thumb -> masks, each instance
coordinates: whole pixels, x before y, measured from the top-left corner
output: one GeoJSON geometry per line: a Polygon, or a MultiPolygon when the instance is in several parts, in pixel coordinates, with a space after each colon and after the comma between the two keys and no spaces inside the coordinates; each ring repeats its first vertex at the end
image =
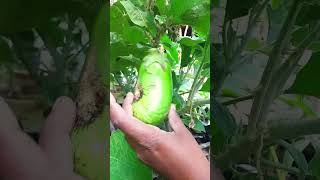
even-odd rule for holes
{"type": "MultiPolygon", "coordinates": [[[[142,137],[148,137],[149,135],[154,133],[154,128],[149,125],[145,124],[141,121],[133,117],[124,110],[116,101],[112,94],[110,94],[110,117],[111,121],[116,127],[120,129],[127,135],[135,139],[139,139],[142,137]]],[[[130,104],[131,98],[130,97],[125,101],[128,101],[128,104],[130,104]]]]}
{"type": "Polygon", "coordinates": [[[172,104],[169,112],[168,117],[169,123],[172,129],[176,132],[177,132],[177,133],[186,131],[186,129],[178,114],[177,114],[175,105],[172,104]]]}
{"type": "Polygon", "coordinates": [[[67,97],[60,97],[55,103],[52,111],[46,121],[42,130],[39,142],[40,145],[49,157],[49,159],[53,162],[60,168],[64,170],[71,171],[73,170],[72,153],[72,149],[69,135],[73,125],[75,119],[75,115],[76,109],[75,105],[71,99],[67,97]]]}

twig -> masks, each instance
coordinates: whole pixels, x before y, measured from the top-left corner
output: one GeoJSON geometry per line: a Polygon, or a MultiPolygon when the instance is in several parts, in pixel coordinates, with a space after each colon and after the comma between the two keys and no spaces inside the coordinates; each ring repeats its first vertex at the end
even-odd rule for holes
{"type": "MultiPolygon", "coordinates": [[[[269,146],[273,144],[275,140],[282,139],[290,139],[309,135],[320,134],[320,118],[316,119],[304,119],[306,120],[300,119],[295,120],[293,119],[285,120],[279,119],[270,121],[264,134],[264,146],[269,146]]],[[[250,155],[257,150],[257,146],[259,139],[257,136],[252,137],[248,136],[243,136],[245,137],[240,137],[236,144],[229,145],[223,153],[217,156],[216,161],[221,168],[224,169],[228,168],[232,163],[236,163],[242,161],[247,161],[250,155]]]]}
{"type": "Polygon", "coordinates": [[[261,164],[262,152],[264,144],[264,134],[261,134],[258,146],[258,149],[256,155],[256,163],[258,174],[260,180],[264,180],[263,171],[262,173],[261,164]]]}
{"type": "Polygon", "coordinates": [[[244,101],[249,100],[255,97],[253,96],[255,95],[248,95],[246,96],[245,96],[233,99],[228,101],[222,102],[222,105],[227,106],[238,103],[244,101]]]}
{"type": "Polygon", "coordinates": [[[296,168],[292,167],[288,167],[285,165],[278,163],[273,162],[269,160],[263,159],[261,161],[262,165],[273,168],[278,169],[279,169],[289,172],[289,173],[300,174],[300,170],[296,168]]]}
{"type": "MultiPolygon", "coordinates": [[[[270,157],[274,163],[279,164],[279,160],[277,155],[276,153],[275,146],[271,146],[270,148],[269,146],[269,153],[270,157]]],[[[283,180],[287,179],[284,177],[287,175],[283,174],[286,172],[281,171],[278,167],[276,170],[277,176],[279,180],[283,180]]],[[[263,164],[263,161],[262,162],[263,164]]]]}
{"type": "Polygon", "coordinates": [[[258,130],[258,126],[263,126],[263,123],[265,123],[266,115],[272,102],[274,99],[274,92],[271,90],[277,91],[276,87],[273,81],[273,79],[275,72],[278,68],[280,61],[282,53],[287,46],[290,40],[291,34],[293,30],[293,27],[296,21],[296,19],[301,9],[301,3],[299,0],[295,0],[292,7],[290,9],[285,23],[281,31],[278,39],[274,48],[273,49],[259,85],[261,87],[254,99],[252,107],[249,118],[248,133],[249,136],[254,136],[258,130]],[[257,124],[259,120],[259,125],[257,124]]]}
{"type": "Polygon", "coordinates": [[[232,39],[232,41],[228,43],[228,29],[226,28],[232,28],[232,20],[227,19],[227,17],[224,18],[223,28],[222,33],[222,37],[224,48],[224,55],[227,62],[227,69],[222,76],[219,84],[216,85],[214,91],[215,89],[215,91],[217,95],[222,87],[222,84],[224,80],[228,75],[230,72],[230,67],[233,67],[233,65],[245,47],[254,28],[258,19],[270,0],[266,0],[261,3],[261,4],[257,3],[257,4],[252,10],[249,16],[249,20],[247,26],[247,30],[245,34],[242,39],[241,44],[237,47],[235,51],[233,53],[233,47],[236,39],[232,39]]]}

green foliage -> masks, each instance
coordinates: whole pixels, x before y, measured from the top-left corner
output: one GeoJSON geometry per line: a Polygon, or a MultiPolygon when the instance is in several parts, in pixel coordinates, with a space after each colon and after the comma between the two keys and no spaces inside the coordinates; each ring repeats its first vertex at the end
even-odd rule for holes
{"type": "Polygon", "coordinates": [[[320,67],[320,63],[319,59],[320,57],[320,53],[317,53],[313,54],[309,61],[299,73],[297,76],[295,81],[291,88],[288,91],[289,93],[300,94],[308,95],[318,97],[319,99],[320,95],[320,84],[318,76],[319,69],[320,67]]]}
{"type": "MultiPolygon", "coordinates": [[[[309,137],[303,137],[310,133],[311,129],[319,127],[319,114],[313,104],[319,103],[319,72],[319,47],[320,33],[320,29],[319,2],[310,0],[304,1],[295,0],[291,1],[275,0],[263,1],[249,0],[243,1],[230,0],[226,1],[214,1],[213,11],[217,13],[214,37],[214,42],[211,46],[211,53],[212,61],[211,66],[213,70],[211,79],[214,93],[213,102],[211,128],[213,139],[213,145],[212,157],[217,164],[232,175],[232,179],[276,179],[283,180],[293,177],[301,179],[318,179],[318,151],[318,143],[310,143],[309,137]],[[310,118],[315,120],[310,120],[311,126],[306,125],[310,118]],[[308,62],[301,67],[301,61],[308,62]],[[293,132],[302,132],[299,136],[293,132]],[[283,111],[290,112],[287,116],[283,111]],[[289,86],[293,79],[293,86],[289,86]],[[312,125],[314,121],[318,125],[312,125]],[[273,136],[274,132],[278,137],[273,136]]],[[[320,131],[312,133],[314,138],[318,138],[320,131]]]]}
{"type": "Polygon", "coordinates": [[[108,42],[108,33],[107,35],[108,27],[107,13],[107,3],[104,3],[99,10],[98,14],[97,14],[91,35],[91,48],[96,50],[97,58],[97,68],[100,72],[103,81],[105,85],[108,84],[109,78],[107,78],[108,69],[108,64],[107,60],[108,54],[107,48],[108,50],[108,44],[105,42],[108,42]]]}
{"type": "MultiPolygon", "coordinates": [[[[170,63],[173,83],[173,92],[172,103],[176,104],[177,109],[186,125],[196,133],[207,133],[205,128],[210,122],[210,112],[208,109],[208,101],[204,104],[196,104],[197,100],[209,99],[209,74],[210,46],[209,41],[210,13],[210,1],[193,0],[189,1],[175,0],[168,2],[165,0],[147,1],[131,0],[121,0],[114,3],[110,8],[111,13],[110,26],[110,38],[111,71],[112,75],[111,86],[112,92],[121,94],[121,96],[129,91],[133,92],[137,81],[137,74],[132,71],[138,70],[149,49],[153,48],[157,48],[165,53],[170,63]],[[202,92],[198,91],[202,88],[202,92]]],[[[113,168],[111,173],[115,174],[120,171],[125,171],[129,172],[133,171],[122,165],[113,168]]],[[[128,161],[125,154],[120,154],[117,158],[123,161],[128,161]]],[[[150,179],[150,177],[143,177],[143,174],[139,174],[140,179],[150,179]]],[[[120,151],[115,147],[110,147],[115,151],[120,151]]],[[[115,160],[110,163],[118,163],[115,160]]]]}
{"type": "Polygon", "coordinates": [[[0,64],[9,64],[13,62],[14,60],[13,53],[11,49],[8,44],[8,43],[4,38],[0,36],[0,64]]]}

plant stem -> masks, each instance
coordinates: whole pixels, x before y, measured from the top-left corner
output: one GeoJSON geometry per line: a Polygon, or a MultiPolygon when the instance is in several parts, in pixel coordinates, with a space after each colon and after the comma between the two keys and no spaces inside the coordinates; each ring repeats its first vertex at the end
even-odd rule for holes
{"type": "Polygon", "coordinates": [[[228,101],[222,102],[222,105],[227,106],[238,103],[244,101],[249,100],[255,97],[253,96],[255,95],[248,95],[246,96],[245,96],[233,99],[228,101]]]}
{"type": "MultiPolygon", "coordinates": [[[[277,155],[276,153],[275,146],[271,146],[269,149],[270,158],[271,158],[274,163],[279,164],[279,160],[277,155]]],[[[278,179],[281,180],[285,180],[286,176],[283,171],[279,170],[279,169],[278,167],[276,171],[277,173],[278,179]]],[[[262,163],[264,163],[263,161],[262,159],[262,163]]]]}
{"type": "MultiPolygon", "coordinates": [[[[279,169],[292,173],[296,174],[300,174],[300,170],[296,168],[292,167],[288,167],[282,164],[273,162],[269,160],[263,159],[261,160],[263,161],[261,161],[264,166],[266,166],[274,168],[279,169]]],[[[282,180],[281,178],[280,180],[282,180]]]]}
{"type": "Polygon", "coordinates": [[[276,85],[273,81],[273,78],[278,67],[281,62],[281,57],[282,53],[287,46],[290,41],[291,34],[298,15],[302,7],[300,0],[295,0],[292,6],[289,11],[286,21],[281,31],[278,39],[274,48],[273,49],[266,67],[261,79],[259,86],[260,87],[254,99],[252,107],[249,118],[248,133],[249,136],[255,136],[257,131],[260,131],[256,128],[260,128],[257,126],[263,126],[263,123],[265,123],[266,115],[268,111],[270,106],[274,99],[274,91],[278,91],[276,85]]]}
{"type": "Polygon", "coordinates": [[[206,58],[207,54],[207,52],[206,54],[208,47],[209,49],[210,40],[210,36],[208,36],[207,39],[205,46],[203,50],[203,58],[199,67],[195,76],[191,89],[190,94],[189,93],[187,104],[190,104],[191,103],[193,98],[195,94],[198,90],[197,83],[198,85],[198,80],[200,77],[202,68],[203,68],[205,61],[207,57],[206,58]]]}
{"type": "MultiPolygon", "coordinates": [[[[307,119],[303,120],[301,119],[293,120],[295,119],[283,120],[279,119],[270,121],[266,130],[264,134],[264,145],[269,146],[273,144],[276,140],[281,139],[290,139],[309,135],[320,134],[320,118],[316,119],[307,119]]],[[[229,167],[232,163],[236,163],[242,161],[247,161],[252,152],[255,152],[257,149],[256,143],[257,144],[259,140],[257,137],[243,136],[245,137],[240,137],[240,140],[236,142],[236,144],[229,145],[223,153],[217,156],[216,161],[221,169],[225,169],[229,167]]]]}
{"type": "MultiPolygon", "coordinates": [[[[234,64],[245,47],[246,46],[250,36],[256,24],[257,19],[258,19],[270,0],[266,0],[261,3],[261,4],[257,3],[257,4],[252,10],[252,11],[249,16],[249,21],[247,26],[247,30],[243,38],[242,39],[241,44],[237,47],[235,51],[233,53],[234,44],[237,39],[231,37],[232,42],[227,42],[231,39],[228,38],[228,28],[232,28],[232,19],[231,21],[225,17],[224,20],[222,34],[223,43],[224,47],[224,55],[227,63],[226,68],[223,74],[219,80],[220,83],[215,86],[215,94],[218,94],[220,91],[225,78],[227,77],[232,69],[229,69],[234,66],[234,64]]],[[[233,37],[236,34],[232,34],[233,37]]]]}

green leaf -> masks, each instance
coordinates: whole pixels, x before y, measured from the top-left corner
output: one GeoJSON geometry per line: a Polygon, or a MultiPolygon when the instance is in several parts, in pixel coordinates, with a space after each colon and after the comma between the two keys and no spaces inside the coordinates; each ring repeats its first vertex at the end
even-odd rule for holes
{"type": "Polygon", "coordinates": [[[313,175],[314,177],[315,175],[316,179],[320,179],[320,153],[318,153],[320,152],[316,153],[312,160],[311,160],[309,164],[309,168],[313,175]]]}
{"type": "Polygon", "coordinates": [[[126,42],[117,42],[119,43],[115,43],[110,46],[110,70],[111,72],[115,72],[121,70],[122,70],[127,67],[139,67],[141,62],[141,61],[146,54],[148,47],[142,46],[138,44],[134,45],[127,44],[126,42]],[[139,59],[139,61],[132,61],[135,59],[139,59]]]}
{"type": "Polygon", "coordinates": [[[137,26],[133,26],[126,28],[124,31],[124,35],[125,35],[124,37],[126,40],[127,41],[134,44],[139,43],[147,43],[148,39],[146,37],[144,30],[137,26]]]}
{"type": "Polygon", "coordinates": [[[220,7],[220,0],[212,0],[211,2],[214,8],[215,7],[220,7]]]}
{"type": "Polygon", "coordinates": [[[6,0],[0,2],[0,33],[11,33],[20,32],[31,29],[31,28],[38,27],[40,24],[45,23],[52,17],[57,15],[70,9],[72,3],[69,0],[65,1],[59,0],[55,1],[45,0],[34,0],[30,1],[16,0],[6,0]]]}
{"type": "Polygon", "coordinates": [[[181,95],[179,94],[175,91],[173,93],[173,98],[172,100],[173,102],[176,106],[177,110],[179,110],[183,107],[185,102],[181,95]]]}
{"type": "Polygon", "coordinates": [[[213,105],[211,109],[214,120],[214,121],[217,125],[217,128],[221,129],[223,132],[226,139],[228,139],[232,136],[234,135],[236,128],[236,124],[235,120],[233,116],[225,106],[224,106],[215,99],[213,99],[213,105]]]}
{"type": "Polygon", "coordinates": [[[167,19],[167,17],[166,16],[162,16],[156,15],[155,18],[156,22],[157,20],[160,25],[165,24],[165,23],[167,19]]]}
{"type": "MultiPolygon", "coordinates": [[[[205,128],[201,121],[197,119],[194,119],[194,126],[192,127],[192,131],[193,130],[197,133],[205,132],[205,128]]],[[[191,120],[190,117],[185,117],[187,118],[182,118],[183,123],[187,126],[189,126],[191,120]]]]}
{"type": "Polygon", "coordinates": [[[142,27],[147,28],[152,35],[155,36],[157,31],[154,21],[153,17],[147,12],[143,11],[139,8],[134,5],[131,1],[127,0],[120,1],[121,5],[122,4],[126,11],[131,21],[135,24],[142,27]]]}
{"type": "Polygon", "coordinates": [[[201,91],[211,92],[210,91],[210,78],[205,81],[207,82],[205,82],[200,90],[201,91]]]}
{"type": "Polygon", "coordinates": [[[6,40],[4,39],[0,36],[0,65],[5,64],[12,63],[14,59],[13,53],[6,40]]]}
{"type": "Polygon", "coordinates": [[[310,117],[314,117],[318,116],[316,114],[310,106],[304,102],[304,100],[302,96],[298,96],[294,99],[292,99],[283,97],[279,97],[280,100],[285,103],[292,107],[296,108],[300,108],[304,113],[305,116],[310,117]]]}
{"type": "Polygon", "coordinates": [[[171,5],[171,3],[168,3],[167,5],[167,0],[156,0],[156,6],[157,6],[159,11],[161,15],[166,16],[164,15],[168,15],[168,10],[170,9],[171,5]]]}
{"type": "Polygon", "coordinates": [[[101,6],[98,13],[97,14],[94,25],[92,29],[91,38],[90,36],[91,42],[91,48],[95,50],[96,51],[97,59],[97,67],[99,71],[99,72],[102,76],[102,79],[105,86],[107,85],[109,80],[107,77],[109,64],[107,61],[108,53],[107,48],[108,50],[108,41],[109,43],[108,35],[109,31],[108,30],[108,25],[109,25],[107,16],[108,12],[107,2],[101,4],[101,6]]]}
{"type": "Polygon", "coordinates": [[[135,24],[142,27],[147,27],[148,25],[146,15],[147,17],[147,13],[142,11],[137,7],[130,1],[128,0],[123,0],[125,1],[120,1],[121,5],[122,4],[126,11],[131,21],[135,24]]]}
{"type": "MultiPolygon", "coordinates": [[[[307,26],[300,28],[293,32],[292,37],[292,41],[293,45],[297,47],[304,39],[310,32],[310,28],[309,30],[308,26],[307,26]]],[[[313,51],[314,52],[319,52],[320,50],[320,40],[315,40],[308,48],[308,49],[313,51]]]]}
{"type": "Polygon", "coordinates": [[[271,8],[275,10],[276,9],[277,9],[282,5],[280,4],[284,1],[280,0],[271,0],[271,8]]]}
{"type": "Polygon", "coordinates": [[[65,34],[66,34],[65,30],[62,29],[57,25],[61,22],[59,21],[53,21],[51,20],[47,22],[47,23],[40,26],[36,29],[41,33],[42,38],[44,38],[50,41],[50,42],[53,47],[57,47],[65,45],[64,44],[65,34]]]}
{"type": "Polygon", "coordinates": [[[181,67],[186,67],[191,61],[192,60],[191,57],[192,48],[188,46],[182,45],[181,48],[182,52],[180,53],[182,53],[181,62],[181,67]]]}
{"type": "Polygon", "coordinates": [[[317,42],[313,42],[310,46],[309,49],[313,51],[315,53],[316,52],[320,52],[320,41],[315,41],[317,42]]]}
{"type": "Polygon", "coordinates": [[[226,10],[226,18],[229,20],[238,18],[244,16],[248,14],[250,8],[251,9],[257,2],[257,0],[240,0],[242,1],[236,0],[229,0],[227,1],[226,10]]]}
{"type": "Polygon", "coordinates": [[[319,62],[320,57],[320,53],[314,53],[307,64],[304,67],[298,74],[295,81],[293,85],[289,88],[288,93],[296,94],[300,94],[314,96],[320,98],[320,81],[319,76],[320,60],[319,62]]]}
{"type": "Polygon", "coordinates": [[[220,154],[218,153],[223,152],[224,146],[226,143],[226,138],[225,138],[223,130],[219,128],[215,122],[215,120],[213,119],[211,127],[212,141],[213,150],[210,152],[215,155],[220,154]]]}
{"type": "Polygon", "coordinates": [[[300,12],[297,19],[296,24],[301,25],[309,24],[318,20],[320,20],[320,10],[319,12],[320,5],[310,4],[309,5],[305,5],[300,12]]]}
{"type": "Polygon", "coordinates": [[[169,4],[166,4],[166,0],[158,0],[157,2],[157,6],[162,16],[167,16],[168,18],[169,23],[178,24],[184,24],[191,25],[195,31],[204,36],[208,34],[210,25],[210,1],[208,0],[190,0],[181,2],[181,0],[171,0],[169,4]]]}
{"type": "Polygon", "coordinates": [[[166,51],[166,55],[167,54],[169,59],[172,66],[173,67],[179,63],[179,48],[180,48],[178,43],[173,42],[167,35],[161,37],[160,42],[163,46],[166,51]]]}
{"type": "MultiPolygon", "coordinates": [[[[310,141],[303,139],[292,143],[292,146],[299,151],[301,151],[301,152],[309,145],[310,141]]],[[[283,164],[287,166],[288,167],[292,167],[292,166],[294,162],[294,160],[290,153],[286,150],[283,156],[283,164]]],[[[283,172],[284,174],[287,174],[287,172],[283,172]]],[[[285,176],[287,175],[283,175],[285,176]]]]}
{"type": "Polygon", "coordinates": [[[195,46],[201,43],[205,42],[205,39],[198,37],[183,37],[179,39],[178,42],[183,45],[191,47],[195,46]]]}
{"type": "Polygon", "coordinates": [[[129,25],[127,16],[120,10],[120,8],[115,5],[114,5],[110,7],[110,32],[113,32],[122,33],[124,29],[126,29],[129,25]]]}
{"type": "Polygon", "coordinates": [[[180,23],[191,25],[193,27],[194,31],[196,31],[199,36],[203,36],[204,37],[208,35],[209,35],[210,23],[210,6],[209,2],[208,4],[204,1],[203,1],[199,4],[197,4],[190,9],[189,9],[182,14],[180,23]]]}
{"type": "Polygon", "coordinates": [[[223,53],[223,49],[224,49],[222,44],[211,44],[210,49],[211,49],[210,53],[211,52],[212,63],[210,63],[212,71],[213,71],[213,90],[215,95],[219,93],[221,93],[217,90],[220,89],[224,82],[224,77],[227,72],[227,66],[225,58],[223,53]]]}
{"type": "Polygon", "coordinates": [[[261,43],[255,38],[250,38],[252,39],[249,39],[247,44],[246,49],[250,51],[254,51],[262,47],[261,43]]]}
{"type": "Polygon", "coordinates": [[[290,154],[300,170],[302,170],[303,173],[306,174],[308,170],[308,164],[303,153],[294,147],[293,145],[286,142],[282,140],[280,141],[279,141],[281,145],[287,149],[290,154]]]}
{"type": "Polygon", "coordinates": [[[142,180],[140,179],[148,180],[152,180],[152,170],[147,166],[140,161],[134,151],[127,142],[125,138],[123,133],[121,131],[117,130],[118,131],[113,132],[110,138],[110,180],[142,180]]]}
{"type": "Polygon", "coordinates": [[[142,7],[144,6],[145,0],[130,0],[135,6],[142,7]]]}

